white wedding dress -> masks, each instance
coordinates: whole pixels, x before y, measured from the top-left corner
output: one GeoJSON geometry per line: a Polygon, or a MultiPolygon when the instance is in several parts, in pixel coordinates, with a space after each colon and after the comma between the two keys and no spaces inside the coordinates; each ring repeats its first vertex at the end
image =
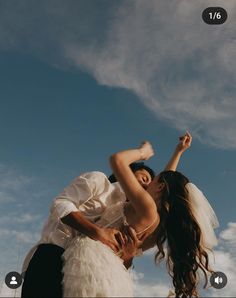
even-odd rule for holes
{"type": "MultiPolygon", "coordinates": [[[[93,240],[81,234],[72,239],[63,255],[64,261],[64,266],[63,270],[64,274],[63,284],[64,290],[64,297],[133,297],[133,287],[132,274],[123,264],[123,260],[116,255],[111,248],[98,241],[93,240]]],[[[102,216],[96,223],[104,227],[112,227],[119,228],[125,222],[124,207],[125,202],[118,202],[108,207],[102,216]]]]}

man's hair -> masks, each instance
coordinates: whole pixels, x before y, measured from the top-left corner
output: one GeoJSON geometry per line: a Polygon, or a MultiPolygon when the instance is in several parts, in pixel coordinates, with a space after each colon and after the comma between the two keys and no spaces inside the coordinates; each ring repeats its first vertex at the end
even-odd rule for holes
{"type": "MultiPolygon", "coordinates": [[[[147,171],[150,175],[152,179],[155,177],[155,172],[149,167],[144,164],[144,162],[135,162],[130,164],[130,167],[133,172],[134,173],[139,170],[143,170],[143,169],[147,171]]],[[[117,180],[114,174],[111,174],[108,178],[111,183],[117,182],[117,180]]]]}

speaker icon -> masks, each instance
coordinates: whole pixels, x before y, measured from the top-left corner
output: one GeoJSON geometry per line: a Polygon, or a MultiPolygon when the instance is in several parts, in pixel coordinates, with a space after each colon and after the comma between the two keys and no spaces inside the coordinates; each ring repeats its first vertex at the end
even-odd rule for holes
{"type": "Polygon", "coordinates": [[[218,277],[215,278],[214,282],[218,284],[224,283],[223,282],[223,278],[218,276],[218,277]]]}
{"type": "Polygon", "coordinates": [[[217,289],[221,289],[226,286],[227,282],[227,276],[222,272],[215,272],[211,275],[210,280],[210,282],[213,287],[217,289]]]}

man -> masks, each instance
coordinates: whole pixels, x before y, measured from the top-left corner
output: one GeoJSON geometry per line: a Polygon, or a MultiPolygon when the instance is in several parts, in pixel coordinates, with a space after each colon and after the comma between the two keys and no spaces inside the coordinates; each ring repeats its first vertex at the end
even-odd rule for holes
{"type": "MultiPolygon", "coordinates": [[[[125,195],[118,183],[115,183],[116,178],[113,174],[108,179],[103,173],[97,172],[89,172],[78,177],[54,200],[49,217],[43,229],[41,239],[37,245],[31,249],[25,260],[23,267],[23,273],[26,269],[22,290],[22,297],[62,297],[63,294],[61,282],[63,277],[62,270],[62,256],[67,244],[78,232],[107,245],[117,252],[122,247],[124,264],[128,269],[131,265],[133,256],[137,254],[139,243],[135,233],[131,228],[126,229],[126,233],[130,235],[128,244],[125,240],[122,233],[116,229],[112,228],[104,228],[96,224],[107,209],[108,206],[111,207],[126,200],[125,195]],[[112,185],[109,180],[113,181],[112,185]]],[[[141,185],[146,188],[154,176],[154,171],[142,163],[131,164],[131,168],[141,185]]]]}

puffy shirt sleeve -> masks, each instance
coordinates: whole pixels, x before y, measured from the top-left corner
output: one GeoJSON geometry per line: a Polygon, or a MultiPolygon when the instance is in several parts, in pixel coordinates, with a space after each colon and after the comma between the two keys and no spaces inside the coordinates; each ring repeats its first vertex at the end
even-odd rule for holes
{"type": "Polygon", "coordinates": [[[63,192],[58,195],[55,199],[52,206],[51,211],[52,212],[56,213],[59,218],[63,218],[72,212],[78,211],[80,206],[81,206],[87,202],[96,198],[104,192],[108,188],[110,183],[105,174],[101,172],[97,172],[89,172],[81,175],[75,178],[69,186],[65,188],[63,192]]]}

